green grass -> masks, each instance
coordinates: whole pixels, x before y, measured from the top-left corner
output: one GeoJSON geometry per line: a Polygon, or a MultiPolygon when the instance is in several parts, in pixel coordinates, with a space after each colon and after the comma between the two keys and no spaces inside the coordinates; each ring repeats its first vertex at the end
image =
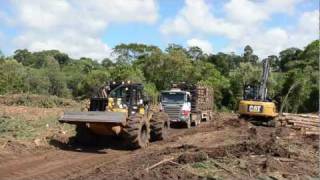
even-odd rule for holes
{"type": "Polygon", "coordinates": [[[2,117],[0,119],[0,137],[3,138],[9,138],[26,139],[34,137],[35,135],[34,129],[33,129],[31,124],[26,122],[26,121],[8,118],[2,117]]]}
{"type": "Polygon", "coordinates": [[[8,139],[27,140],[31,140],[36,138],[40,138],[50,136],[55,133],[58,133],[59,130],[68,131],[66,132],[71,132],[73,128],[71,125],[64,125],[59,123],[56,116],[50,116],[52,117],[47,117],[45,118],[32,121],[28,121],[20,119],[14,118],[0,117],[0,138],[8,139]]]}
{"type": "Polygon", "coordinates": [[[54,96],[39,95],[25,94],[16,94],[12,95],[8,95],[0,96],[0,104],[11,106],[9,109],[15,110],[15,106],[23,106],[38,107],[29,109],[26,107],[27,112],[23,111],[23,107],[21,114],[18,107],[16,112],[7,113],[0,111],[0,138],[6,139],[27,140],[32,140],[32,139],[49,137],[62,131],[67,132],[73,132],[74,127],[70,125],[66,124],[60,124],[58,121],[58,115],[60,111],[80,111],[81,103],[68,99],[61,98],[54,96]],[[52,110],[48,109],[45,110],[41,108],[57,108],[52,110]],[[45,114],[42,112],[48,112],[45,114]]]}
{"type": "Polygon", "coordinates": [[[9,106],[16,105],[28,106],[37,107],[49,108],[58,107],[64,107],[73,106],[77,104],[76,102],[71,99],[60,98],[56,96],[43,95],[27,94],[8,94],[6,95],[0,96],[0,104],[9,105],[9,106]]]}
{"type": "Polygon", "coordinates": [[[209,162],[210,161],[207,161],[203,162],[199,162],[192,164],[191,168],[192,166],[192,168],[201,169],[210,169],[210,165],[211,166],[209,162]]]}
{"type": "Polygon", "coordinates": [[[216,160],[210,159],[209,160],[195,163],[191,164],[188,164],[186,168],[188,172],[203,177],[207,177],[205,178],[210,179],[221,180],[225,178],[218,173],[222,171],[219,167],[216,166],[215,161],[216,160]]]}

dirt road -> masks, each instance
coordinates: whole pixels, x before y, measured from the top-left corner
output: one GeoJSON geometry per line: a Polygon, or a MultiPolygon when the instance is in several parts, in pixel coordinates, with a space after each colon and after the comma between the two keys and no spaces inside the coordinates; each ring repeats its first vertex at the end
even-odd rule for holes
{"type": "Polygon", "coordinates": [[[319,168],[317,157],[319,151],[317,139],[301,137],[295,130],[284,128],[257,127],[230,115],[216,117],[215,121],[201,124],[199,128],[185,129],[172,129],[169,139],[153,143],[146,149],[141,149],[133,151],[123,150],[116,140],[111,140],[107,146],[92,148],[84,148],[66,144],[59,140],[54,139],[50,142],[53,147],[28,151],[23,151],[23,147],[12,146],[12,152],[0,155],[0,179],[8,179],[12,180],[23,179],[144,179],[202,179],[202,177],[219,177],[227,179],[255,179],[259,177],[278,177],[291,179],[296,178],[317,177],[319,168]],[[196,164],[204,162],[215,164],[204,172],[205,168],[197,168],[196,164]],[[149,169],[153,165],[164,160],[159,165],[149,169]],[[165,159],[174,159],[170,161],[165,159]]]}
{"type": "Polygon", "coordinates": [[[84,176],[103,166],[107,166],[116,162],[129,160],[129,158],[138,155],[143,154],[147,151],[149,152],[158,150],[162,146],[177,136],[186,132],[184,129],[176,130],[178,129],[172,129],[170,139],[164,142],[158,142],[152,143],[148,149],[132,151],[124,150],[115,139],[111,139],[110,146],[102,146],[86,148],[74,145],[65,144],[56,140],[51,140],[51,144],[57,148],[39,149],[35,152],[29,151],[20,153],[24,147],[13,145],[13,151],[16,153],[2,154],[0,156],[0,179],[6,179],[15,180],[22,179],[72,179],[84,176]]]}

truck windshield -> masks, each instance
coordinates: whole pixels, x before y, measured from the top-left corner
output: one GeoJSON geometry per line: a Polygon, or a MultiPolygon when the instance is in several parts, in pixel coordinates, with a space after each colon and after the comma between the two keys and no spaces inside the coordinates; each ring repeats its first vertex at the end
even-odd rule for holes
{"type": "Polygon", "coordinates": [[[161,94],[161,101],[164,103],[173,103],[171,104],[178,103],[183,103],[184,101],[184,93],[172,92],[164,92],[162,93],[161,94]]]}

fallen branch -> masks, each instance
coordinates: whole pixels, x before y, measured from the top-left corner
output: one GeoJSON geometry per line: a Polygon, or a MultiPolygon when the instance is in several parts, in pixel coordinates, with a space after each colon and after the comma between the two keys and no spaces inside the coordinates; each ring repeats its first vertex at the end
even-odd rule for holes
{"type": "Polygon", "coordinates": [[[175,158],[172,157],[170,158],[164,159],[157,163],[145,169],[147,171],[148,171],[166,162],[168,162],[172,161],[173,162],[172,160],[175,158]]]}
{"type": "Polygon", "coordinates": [[[229,169],[223,165],[215,161],[212,161],[214,164],[228,172],[234,176],[236,175],[229,169]]]}
{"type": "Polygon", "coordinates": [[[277,160],[283,162],[294,162],[295,160],[294,159],[284,158],[274,158],[277,160]]]}
{"type": "Polygon", "coordinates": [[[5,148],[8,142],[7,140],[5,143],[4,141],[4,143],[1,147],[3,150],[5,148]]]}
{"type": "Polygon", "coordinates": [[[176,165],[182,165],[178,163],[171,160],[169,161],[167,162],[169,162],[176,165]]]}

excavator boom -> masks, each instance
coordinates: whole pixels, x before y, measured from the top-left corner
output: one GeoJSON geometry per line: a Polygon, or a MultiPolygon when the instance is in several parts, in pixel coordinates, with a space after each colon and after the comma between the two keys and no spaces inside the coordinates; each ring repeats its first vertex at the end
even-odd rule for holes
{"type": "Polygon", "coordinates": [[[259,95],[259,99],[261,99],[261,101],[266,101],[267,95],[267,83],[269,75],[270,69],[270,65],[268,57],[267,59],[263,60],[263,69],[262,76],[260,82],[259,95]]]}

